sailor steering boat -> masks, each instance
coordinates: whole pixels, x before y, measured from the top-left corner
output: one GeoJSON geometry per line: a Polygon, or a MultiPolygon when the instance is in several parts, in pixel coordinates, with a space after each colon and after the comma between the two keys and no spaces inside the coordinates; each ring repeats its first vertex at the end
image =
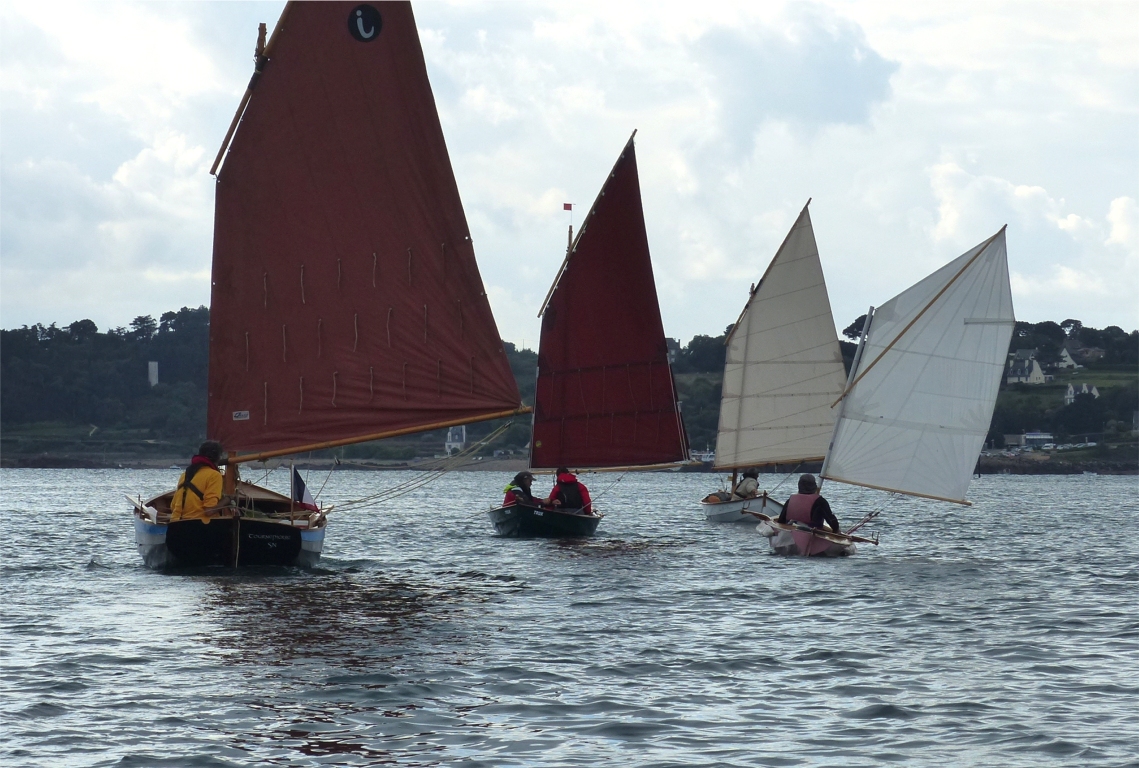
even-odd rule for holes
{"type": "MultiPolygon", "coordinates": [[[[559,486],[566,467],[606,471],[671,468],[688,462],[688,446],[667,351],[645,225],[633,132],[618,158],[574,239],[571,226],[565,258],[539,313],[542,319],[529,466],[535,470],[557,470],[559,486]]],[[[508,536],[591,536],[602,518],[587,499],[580,505],[573,501],[559,508],[525,503],[501,506],[488,512],[498,534],[508,536]]]]}
{"type": "Polygon", "coordinates": [[[173,490],[133,503],[137,547],[147,565],[312,565],[321,554],[330,508],[311,504],[244,481],[238,474],[240,464],[526,413],[483,286],[430,85],[412,11],[407,3],[289,2],[267,42],[261,24],[254,73],[210,171],[216,177],[208,379],[207,434],[226,447],[220,502],[198,519],[172,519],[173,490]]]}
{"type": "MultiPolygon", "coordinates": [[[[1005,228],[866,315],[852,367],[845,377],[808,211],[805,207],[758,285],[728,339],[717,450],[717,468],[823,460],[821,478],[877,490],[969,505],[965,498],[976,462],[989,428],[1015,320],[1008,274],[1005,228]]],[[[760,519],[759,532],[769,538],[774,551],[783,554],[851,554],[857,541],[877,544],[877,540],[852,535],[879,513],[874,511],[840,534],[794,522],[777,523],[776,502],[762,494],[756,499],[729,502],[708,496],[703,505],[708,519],[760,519]]]]}

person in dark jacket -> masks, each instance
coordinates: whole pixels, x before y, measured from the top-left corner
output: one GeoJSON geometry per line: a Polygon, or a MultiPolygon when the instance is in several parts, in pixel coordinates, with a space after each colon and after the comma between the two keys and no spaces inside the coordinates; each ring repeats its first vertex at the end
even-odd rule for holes
{"type": "Polygon", "coordinates": [[[777,519],[778,523],[798,522],[814,528],[822,528],[824,522],[832,528],[834,532],[841,533],[841,528],[826,499],[820,495],[814,476],[810,474],[803,474],[798,481],[798,493],[791,495],[777,519]]]}
{"type": "Polygon", "coordinates": [[[535,499],[530,491],[534,476],[528,471],[523,471],[518,473],[504,489],[505,495],[503,503],[504,507],[520,503],[537,506],[546,503],[546,499],[535,499]]]}
{"type": "Polygon", "coordinates": [[[564,467],[559,467],[556,472],[557,481],[549,497],[550,502],[564,510],[588,515],[592,515],[593,511],[588,490],[585,485],[579,482],[574,474],[564,467]]]}

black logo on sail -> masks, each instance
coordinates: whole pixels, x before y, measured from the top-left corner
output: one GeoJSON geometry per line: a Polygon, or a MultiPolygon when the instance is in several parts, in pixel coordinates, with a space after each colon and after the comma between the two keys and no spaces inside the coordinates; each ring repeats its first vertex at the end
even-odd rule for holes
{"type": "Polygon", "coordinates": [[[348,19],[348,26],[350,34],[359,42],[369,42],[377,38],[382,28],[382,20],[379,12],[372,5],[362,4],[353,9],[348,19]]]}

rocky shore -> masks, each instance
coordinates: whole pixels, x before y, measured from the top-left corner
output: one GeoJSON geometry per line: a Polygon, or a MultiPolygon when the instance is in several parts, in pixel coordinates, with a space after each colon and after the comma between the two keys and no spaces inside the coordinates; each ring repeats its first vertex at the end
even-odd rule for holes
{"type": "Polygon", "coordinates": [[[1124,451],[1118,450],[1105,457],[1085,456],[1072,457],[1039,453],[1025,454],[1012,457],[1004,456],[982,456],[978,464],[977,473],[984,474],[1066,475],[1086,473],[1132,475],[1139,474],[1139,456],[1132,452],[1125,456],[1113,455],[1124,451]]]}

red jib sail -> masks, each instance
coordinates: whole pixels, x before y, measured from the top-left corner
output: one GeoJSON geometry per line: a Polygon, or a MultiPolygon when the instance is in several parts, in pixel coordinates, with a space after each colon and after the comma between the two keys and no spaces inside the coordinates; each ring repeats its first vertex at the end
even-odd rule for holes
{"type": "Polygon", "coordinates": [[[597,468],[670,463],[688,460],[686,438],[677,402],[658,303],[641,202],[634,144],[631,137],[584,221],[544,309],[539,355],[531,459],[534,468],[597,468]]]}
{"type": "Polygon", "coordinates": [[[266,57],[217,180],[211,311],[208,433],[230,451],[265,451],[359,438],[451,422],[474,421],[518,408],[520,399],[485,293],[437,113],[412,12],[407,3],[289,3],[266,50],[266,57]]]}

